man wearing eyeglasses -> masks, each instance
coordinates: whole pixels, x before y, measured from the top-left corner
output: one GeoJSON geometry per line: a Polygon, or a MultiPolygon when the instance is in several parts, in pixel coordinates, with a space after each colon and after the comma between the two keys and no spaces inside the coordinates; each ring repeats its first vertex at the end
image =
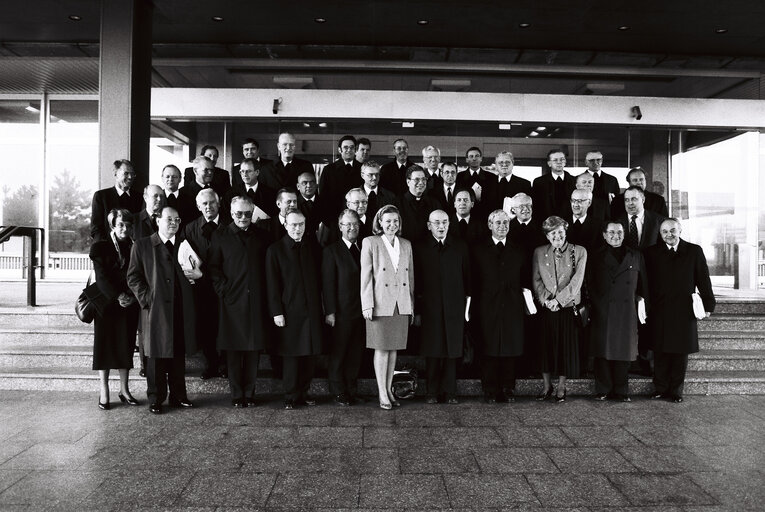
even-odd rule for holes
{"type": "Polygon", "coordinates": [[[487,218],[489,212],[499,209],[503,209],[505,198],[511,198],[519,193],[531,194],[532,187],[529,181],[513,174],[514,162],[514,158],[512,153],[508,151],[503,151],[498,154],[495,159],[495,166],[497,174],[493,181],[486,183],[483,193],[483,203],[482,208],[487,218]]]}
{"type": "Polygon", "coordinates": [[[279,190],[276,195],[276,205],[278,212],[277,214],[268,219],[261,219],[256,222],[256,227],[269,233],[272,242],[278,240],[286,234],[285,226],[287,213],[298,211],[298,203],[297,192],[292,188],[287,187],[279,190]]]}
{"type": "Polygon", "coordinates": [[[401,218],[401,236],[414,244],[428,235],[427,221],[431,212],[439,208],[438,202],[429,195],[425,193],[428,181],[425,170],[416,165],[407,169],[407,182],[408,190],[403,196],[399,198],[396,205],[399,210],[401,218]]]}
{"type": "Polygon", "coordinates": [[[220,320],[216,347],[226,353],[229,383],[233,407],[242,408],[255,405],[255,391],[260,352],[265,348],[270,320],[267,309],[265,269],[265,257],[268,244],[268,236],[252,225],[254,204],[247,195],[233,197],[230,207],[233,222],[223,229],[214,232],[210,251],[209,270],[213,285],[220,300],[220,320]]]}
{"type": "Polygon", "coordinates": [[[363,185],[360,173],[363,165],[355,157],[357,141],[352,135],[344,135],[338,142],[337,148],[340,158],[324,167],[321,173],[319,183],[319,191],[325,202],[325,222],[329,224],[334,223],[333,218],[335,219],[344,206],[344,195],[349,189],[363,185]]]}
{"type": "Polygon", "coordinates": [[[589,190],[576,189],[571,193],[570,206],[570,214],[563,218],[569,223],[569,227],[567,231],[567,239],[571,242],[575,244],[584,246],[589,254],[604,243],[600,228],[602,227],[604,220],[595,217],[589,212],[592,201],[592,194],[589,190]]]}
{"type": "Polygon", "coordinates": [[[90,234],[94,241],[105,240],[109,239],[110,227],[107,217],[109,212],[115,208],[124,208],[135,214],[141,211],[142,201],[140,192],[132,187],[136,177],[136,173],[131,162],[125,159],[114,161],[114,170],[115,184],[111,187],[96,191],[92,199],[91,212],[90,234]]]}
{"type": "Polygon", "coordinates": [[[147,392],[150,404],[149,411],[154,414],[163,413],[163,405],[169,386],[169,400],[171,406],[187,408],[193,407],[193,403],[187,398],[185,380],[185,355],[194,353],[197,349],[194,303],[192,282],[202,276],[199,269],[183,270],[178,261],[178,250],[182,237],[177,235],[181,221],[178,211],[170,207],[164,207],[158,220],[158,232],[136,241],[133,246],[127,274],[127,282],[140,304],[146,356],[147,392]]]}
{"type": "Polygon", "coordinates": [[[405,139],[399,138],[394,141],[393,147],[395,158],[391,161],[384,164],[381,168],[380,185],[389,190],[397,197],[401,196],[407,191],[406,178],[406,173],[407,169],[416,164],[410,160],[408,155],[409,147],[405,139]]]}
{"type": "Polygon", "coordinates": [[[296,138],[291,133],[285,132],[279,135],[277,143],[277,149],[280,157],[274,162],[267,162],[262,165],[259,178],[260,182],[273,190],[279,190],[285,187],[293,187],[296,182],[299,175],[304,172],[313,172],[313,165],[306,160],[301,159],[295,156],[296,148],[296,138]]]}
{"type": "Polygon", "coordinates": [[[344,209],[337,220],[339,231],[341,235],[340,239],[324,248],[322,259],[322,293],[326,323],[331,329],[332,337],[329,347],[328,375],[330,391],[338,405],[345,406],[364,402],[357,394],[357,381],[365,346],[365,323],[361,313],[360,290],[360,234],[361,221],[357,213],[350,209],[344,209]]]}
{"type": "Polygon", "coordinates": [[[235,186],[223,197],[221,207],[221,212],[227,223],[232,221],[229,210],[232,198],[247,195],[259,210],[261,219],[264,214],[268,216],[272,216],[276,213],[275,202],[275,191],[260,182],[259,178],[260,172],[260,166],[257,161],[251,158],[247,158],[243,160],[238,168],[239,184],[235,186]]]}
{"type": "Polygon", "coordinates": [[[547,162],[550,172],[535,179],[532,186],[532,194],[534,206],[538,216],[541,221],[552,215],[565,216],[571,192],[576,188],[575,180],[565,169],[567,160],[564,152],[556,148],[548,152],[547,162]]]}
{"type": "Polygon", "coordinates": [[[620,192],[620,190],[617,179],[613,176],[602,171],[602,165],[604,160],[602,152],[594,150],[587,153],[585,157],[585,162],[588,168],[586,174],[592,177],[594,181],[593,190],[592,190],[594,198],[604,199],[610,203],[620,192]]]}
{"type": "Polygon", "coordinates": [[[269,312],[278,331],[278,349],[283,361],[284,409],[291,409],[299,405],[315,406],[316,401],[307,394],[313,376],[316,356],[321,354],[323,322],[321,287],[321,251],[314,237],[306,235],[306,218],[300,211],[287,213],[285,226],[287,234],[268,248],[266,256],[266,272],[269,312]]]}

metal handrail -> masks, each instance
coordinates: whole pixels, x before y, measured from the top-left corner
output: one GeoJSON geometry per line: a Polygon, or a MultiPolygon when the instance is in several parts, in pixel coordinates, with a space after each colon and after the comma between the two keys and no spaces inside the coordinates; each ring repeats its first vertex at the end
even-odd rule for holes
{"type": "Polygon", "coordinates": [[[40,235],[40,246],[43,247],[45,243],[45,230],[41,227],[17,226],[0,226],[0,243],[7,241],[13,236],[28,237],[30,242],[29,245],[29,250],[24,252],[24,266],[27,276],[27,305],[32,306],[36,306],[36,277],[35,272],[36,268],[41,268],[41,278],[44,278],[45,267],[38,262],[37,255],[37,232],[39,229],[40,235]]]}

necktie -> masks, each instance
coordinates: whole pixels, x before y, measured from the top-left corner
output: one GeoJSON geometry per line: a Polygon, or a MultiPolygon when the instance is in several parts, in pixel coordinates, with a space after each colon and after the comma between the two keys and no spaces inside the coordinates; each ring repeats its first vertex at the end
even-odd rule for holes
{"type": "Polygon", "coordinates": [[[357,265],[360,267],[360,251],[356,243],[355,242],[351,244],[350,249],[349,247],[352,256],[357,265]]]}
{"type": "Polygon", "coordinates": [[[122,209],[129,209],[130,203],[130,197],[127,192],[126,192],[119,196],[118,201],[119,204],[122,209]]]}
{"type": "Polygon", "coordinates": [[[443,251],[444,247],[443,239],[438,241],[438,246],[439,252],[443,251]]]}
{"type": "Polygon", "coordinates": [[[639,245],[638,231],[637,230],[636,221],[637,215],[632,215],[630,220],[628,238],[627,243],[628,241],[628,246],[632,248],[637,249],[639,245]]]}
{"type": "Polygon", "coordinates": [[[213,221],[207,221],[202,227],[202,233],[205,238],[205,239],[210,240],[213,232],[216,228],[217,226],[215,222],[213,221]]]}
{"type": "Polygon", "coordinates": [[[554,178],[553,199],[553,211],[557,214],[565,200],[565,194],[564,183],[563,179],[554,178]]]}
{"type": "Polygon", "coordinates": [[[452,205],[454,201],[453,197],[452,188],[453,187],[448,187],[447,190],[447,203],[450,205],[452,205]]]}
{"type": "Polygon", "coordinates": [[[152,214],[151,216],[151,220],[150,220],[153,232],[157,232],[158,230],[158,226],[157,221],[158,215],[156,214],[152,214]]]}
{"type": "Polygon", "coordinates": [[[465,219],[461,219],[460,218],[459,223],[460,232],[464,235],[466,234],[468,227],[467,221],[465,219]]]}
{"type": "Polygon", "coordinates": [[[374,190],[369,192],[368,199],[368,207],[367,211],[372,215],[377,212],[376,201],[376,193],[374,190]]]}
{"type": "Polygon", "coordinates": [[[255,190],[252,188],[248,188],[247,193],[247,195],[254,203],[256,198],[255,190]]]}
{"type": "Polygon", "coordinates": [[[504,242],[501,241],[496,244],[496,245],[498,249],[500,252],[504,249],[505,245],[504,242]]]}
{"type": "Polygon", "coordinates": [[[171,256],[173,255],[174,249],[173,243],[169,240],[168,239],[165,243],[165,246],[171,256]]]}
{"type": "Polygon", "coordinates": [[[348,172],[352,172],[353,170],[353,164],[351,163],[346,163],[345,168],[348,172]]]}
{"type": "Polygon", "coordinates": [[[177,209],[177,201],[178,201],[175,195],[171,194],[167,196],[167,205],[169,206],[177,209]]]}

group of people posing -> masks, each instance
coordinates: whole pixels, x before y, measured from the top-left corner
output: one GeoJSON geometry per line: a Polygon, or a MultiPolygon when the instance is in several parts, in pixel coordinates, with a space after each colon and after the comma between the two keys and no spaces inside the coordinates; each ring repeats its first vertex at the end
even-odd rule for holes
{"type": "Polygon", "coordinates": [[[459,172],[456,162],[442,162],[436,146],[422,149],[423,166],[410,161],[405,139],[394,141],[395,160],[382,165],[368,159],[370,141],[344,135],[337,144],[340,158],[322,169],[318,182],[312,164],[295,156],[296,137],[285,132],[278,137],[278,161],[260,159],[258,143],[248,138],[242,146],[244,159],[232,175],[216,166],[218,149],[207,145],[184,175],[173,164],[162,169],[162,185],[147,185],[142,196],[131,189],[136,174],[127,159],[114,162],[115,186],[98,191],[93,198],[91,233],[94,239],[91,253],[98,285],[107,300],[96,316],[93,368],[101,374],[100,408],[109,409],[108,370],[120,369],[120,400],[136,406],[127,383],[137,331],[151,412],[161,413],[169,391],[170,406],[193,407],[185,388],[185,356],[201,348],[207,365],[201,377],[228,376],[233,407],[254,406],[259,356],[266,351],[283,382],[285,409],[317,403],[308,393],[318,355],[327,354],[329,387],[336,403],[343,406],[364,402],[356,388],[365,348],[374,349],[373,364],[381,409],[400,406],[391,390],[397,352],[405,349],[426,359],[427,403],[457,403],[456,374],[468,338],[479,362],[484,401],[513,402],[516,375],[542,374],[541,400],[566,401],[566,378],[578,377],[590,364],[596,378],[596,398],[629,401],[628,370],[633,360],[647,363],[649,350],[653,352],[655,397],[681,402],[688,354],[698,351],[694,295],[707,316],[716,305],[702,248],[681,239],[682,223],[668,216],[664,197],[647,191],[645,171],[633,167],[626,178],[630,185],[622,194],[614,177],[602,172],[603,154],[595,150],[586,154],[587,171],[575,177],[566,172],[566,155],[557,149],[548,153],[549,172],[531,182],[513,174],[513,154],[501,151],[494,160],[495,173],[482,168],[482,150],[473,146],[466,153],[467,170],[459,172]]]}

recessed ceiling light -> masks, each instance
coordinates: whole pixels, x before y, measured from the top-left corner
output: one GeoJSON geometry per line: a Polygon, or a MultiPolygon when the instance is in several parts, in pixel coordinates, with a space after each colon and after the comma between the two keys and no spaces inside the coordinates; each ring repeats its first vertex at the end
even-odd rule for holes
{"type": "Polygon", "coordinates": [[[618,30],[622,31],[626,31],[630,29],[630,26],[623,25],[618,27],[618,30]]]}
{"type": "Polygon", "coordinates": [[[402,122],[402,128],[413,128],[414,126],[414,122],[402,122]]]}
{"type": "Polygon", "coordinates": [[[423,26],[428,24],[429,22],[428,20],[422,19],[417,21],[417,24],[423,26]]]}
{"type": "Polygon", "coordinates": [[[317,23],[325,23],[327,21],[326,18],[320,17],[318,17],[313,20],[317,23]]]}
{"type": "Polygon", "coordinates": [[[715,31],[716,34],[723,34],[728,32],[728,29],[724,28],[716,28],[715,31]]]}
{"type": "Polygon", "coordinates": [[[326,122],[322,122],[317,125],[321,128],[325,128],[327,127],[327,123],[326,122]]]}
{"type": "Polygon", "coordinates": [[[78,15],[71,15],[67,17],[72,21],[81,21],[82,19],[82,17],[78,15]]]}
{"type": "Polygon", "coordinates": [[[528,23],[523,22],[518,24],[519,28],[528,28],[532,25],[529,23],[528,23]]]}
{"type": "Polygon", "coordinates": [[[310,128],[310,124],[306,122],[304,122],[303,125],[303,127],[308,128],[310,128]]]}
{"type": "Polygon", "coordinates": [[[224,21],[224,18],[220,16],[212,16],[212,18],[211,19],[216,22],[220,22],[224,21]]]}
{"type": "Polygon", "coordinates": [[[535,131],[533,131],[529,133],[529,136],[535,137],[539,135],[539,133],[535,131]]]}
{"type": "Polygon", "coordinates": [[[498,128],[500,130],[511,130],[512,128],[512,124],[508,123],[499,123],[498,128]]]}

